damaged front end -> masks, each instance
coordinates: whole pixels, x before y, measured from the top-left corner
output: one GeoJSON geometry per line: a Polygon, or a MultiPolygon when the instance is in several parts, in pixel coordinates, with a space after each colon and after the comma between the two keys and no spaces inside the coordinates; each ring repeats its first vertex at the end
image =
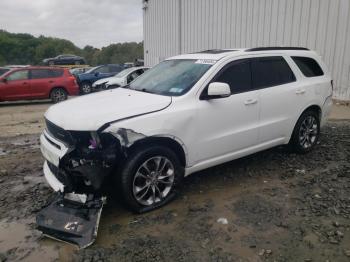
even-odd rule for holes
{"type": "Polygon", "coordinates": [[[45,159],[44,170],[45,178],[54,190],[58,192],[57,196],[54,201],[38,213],[37,218],[38,229],[50,237],[77,245],[81,248],[85,247],[93,243],[97,235],[97,231],[99,220],[105,200],[106,184],[107,178],[115,169],[122,156],[121,146],[119,140],[111,134],[107,133],[68,131],[62,129],[47,121],[47,128],[41,136],[41,150],[45,159]]]}

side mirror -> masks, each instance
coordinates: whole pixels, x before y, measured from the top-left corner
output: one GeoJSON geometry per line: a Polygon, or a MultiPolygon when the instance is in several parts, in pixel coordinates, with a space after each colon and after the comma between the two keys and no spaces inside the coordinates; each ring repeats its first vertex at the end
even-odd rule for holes
{"type": "Polygon", "coordinates": [[[4,78],[0,80],[1,82],[6,83],[9,81],[5,78],[4,78]]]}
{"type": "Polygon", "coordinates": [[[95,74],[93,75],[98,76],[99,74],[99,72],[95,72],[95,74]]]}
{"type": "Polygon", "coordinates": [[[212,82],[214,83],[210,83],[208,87],[207,96],[208,99],[223,98],[228,97],[231,95],[231,91],[230,87],[227,83],[217,82],[212,82]]]}

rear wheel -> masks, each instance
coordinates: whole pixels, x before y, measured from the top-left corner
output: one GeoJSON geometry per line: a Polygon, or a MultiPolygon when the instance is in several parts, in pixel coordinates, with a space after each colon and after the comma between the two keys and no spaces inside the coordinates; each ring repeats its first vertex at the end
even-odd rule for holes
{"type": "Polygon", "coordinates": [[[118,184],[120,185],[123,199],[128,208],[135,212],[140,213],[149,211],[162,206],[166,204],[176,196],[178,190],[181,186],[184,174],[183,169],[177,156],[172,150],[162,146],[151,146],[142,148],[141,148],[127,160],[119,175],[118,184]]]}
{"type": "Polygon", "coordinates": [[[75,65],[80,65],[80,61],[75,61],[75,65]]]}
{"type": "Polygon", "coordinates": [[[81,90],[82,94],[88,94],[92,92],[92,87],[90,83],[88,82],[83,82],[81,85],[81,90]]]}
{"type": "Polygon", "coordinates": [[[293,132],[292,137],[289,143],[290,147],[297,153],[306,153],[312,150],[317,143],[319,139],[320,131],[320,123],[319,116],[318,112],[312,110],[308,110],[302,114],[297,123],[295,127],[293,132]]]}
{"type": "Polygon", "coordinates": [[[56,88],[52,90],[50,95],[50,99],[51,99],[53,103],[57,103],[63,101],[67,99],[67,92],[62,88],[56,88]]]}

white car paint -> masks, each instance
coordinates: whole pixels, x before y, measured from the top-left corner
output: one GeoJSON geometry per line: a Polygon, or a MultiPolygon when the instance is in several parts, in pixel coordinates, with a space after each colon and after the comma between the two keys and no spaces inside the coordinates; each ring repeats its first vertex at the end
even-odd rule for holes
{"type": "Polygon", "coordinates": [[[67,130],[84,131],[94,131],[106,123],[120,119],[131,117],[137,115],[161,110],[170,105],[172,100],[171,97],[151,94],[123,88],[112,89],[104,92],[100,92],[68,100],[50,107],[45,114],[45,118],[60,127],[67,130]]]}
{"type": "MultiPolygon", "coordinates": [[[[234,51],[216,54],[199,53],[176,56],[166,60],[183,59],[195,59],[202,63],[212,63],[211,67],[185,95],[172,97],[152,94],[121,88],[74,99],[52,106],[45,115],[47,119],[66,130],[95,131],[105,124],[106,128],[102,132],[115,134],[122,129],[130,131],[129,144],[144,137],[168,137],[178,142],[184,150],[186,159],[185,175],[216,165],[254,153],[272,147],[288,143],[297,120],[305,109],[312,105],[320,106],[322,113],[322,125],[328,116],[331,105],[331,78],[328,70],[316,53],[312,51],[292,50],[284,50],[245,52],[243,49],[234,51]],[[296,78],[296,82],[232,95],[223,99],[201,100],[200,95],[216,74],[227,64],[238,59],[260,57],[265,56],[282,56],[288,63],[296,78]],[[323,76],[308,78],[304,76],[289,56],[304,56],[313,58],[320,64],[324,72],[323,76]]],[[[42,143],[42,147],[46,147],[48,143],[42,143]]]]}
{"type": "Polygon", "coordinates": [[[99,85],[104,84],[106,85],[106,87],[114,85],[123,86],[127,85],[128,83],[128,81],[127,80],[130,75],[136,71],[142,69],[149,69],[149,67],[130,67],[132,68],[128,68],[120,72],[114,76],[106,78],[101,79],[94,82],[92,86],[94,88],[99,85]],[[122,74],[125,72],[127,72],[127,74],[122,74]]]}

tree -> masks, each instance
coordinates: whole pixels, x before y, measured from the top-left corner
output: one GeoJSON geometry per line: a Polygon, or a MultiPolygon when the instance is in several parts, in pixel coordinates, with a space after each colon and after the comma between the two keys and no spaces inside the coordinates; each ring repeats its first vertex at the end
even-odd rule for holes
{"type": "Polygon", "coordinates": [[[92,65],[114,63],[119,63],[132,62],[137,58],[143,58],[143,43],[137,43],[133,42],[112,44],[101,49],[95,48],[88,45],[82,49],[76,46],[70,41],[63,39],[42,36],[36,37],[29,34],[18,34],[10,33],[0,29],[0,65],[13,64],[28,64],[37,65],[41,63],[43,59],[56,56],[60,54],[73,54],[83,56],[86,60],[88,64],[92,65]]]}

